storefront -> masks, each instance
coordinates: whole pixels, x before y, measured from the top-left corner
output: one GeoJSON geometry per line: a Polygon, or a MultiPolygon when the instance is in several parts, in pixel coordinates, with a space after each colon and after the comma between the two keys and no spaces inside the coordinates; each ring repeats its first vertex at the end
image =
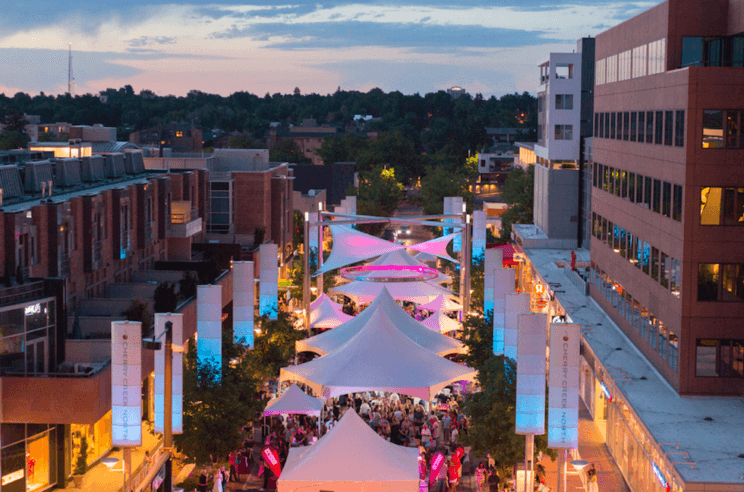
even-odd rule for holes
{"type": "Polygon", "coordinates": [[[2,473],[0,492],[19,492],[44,491],[56,485],[57,467],[57,426],[42,424],[0,424],[0,441],[3,445],[0,449],[0,469],[2,473]]]}
{"type": "Polygon", "coordinates": [[[70,427],[70,462],[73,467],[77,460],[80,450],[82,439],[85,438],[87,443],[88,449],[87,462],[89,465],[102,457],[112,448],[111,425],[111,411],[108,411],[100,420],[93,424],[72,424],[70,427]]]}

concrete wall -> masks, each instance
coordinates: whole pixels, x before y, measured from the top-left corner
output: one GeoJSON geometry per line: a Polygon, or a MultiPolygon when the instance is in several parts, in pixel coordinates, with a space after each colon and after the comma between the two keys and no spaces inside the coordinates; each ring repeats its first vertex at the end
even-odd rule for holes
{"type": "Polygon", "coordinates": [[[561,239],[576,240],[578,232],[578,227],[579,171],[574,169],[549,169],[540,165],[535,165],[535,179],[534,184],[535,188],[533,205],[534,223],[551,239],[561,239]]]}

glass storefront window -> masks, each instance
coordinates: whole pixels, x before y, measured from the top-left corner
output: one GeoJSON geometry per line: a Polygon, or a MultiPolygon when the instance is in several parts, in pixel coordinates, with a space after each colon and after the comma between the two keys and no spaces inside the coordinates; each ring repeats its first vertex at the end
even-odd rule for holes
{"type": "Polygon", "coordinates": [[[83,436],[85,436],[88,444],[88,453],[87,460],[89,465],[98,459],[112,448],[111,425],[111,410],[93,425],[71,425],[71,463],[75,463],[79,454],[80,444],[83,436]]]}
{"type": "Polygon", "coordinates": [[[0,470],[2,470],[2,492],[28,492],[39,491],[48,489],[56,484],[56,429],[45,424],[1,424],[3,437],[11,444],[4,446],[0,452],[0,470]]]}
{"type": "Polygon", "coordinates": [[[26,460],[27,472],[27,481],[26,490],[30,492],[40,489],[50,484],[50,433],[45,433],[28,439],[26,460]]]}
{"type": "Polygon", "coordinates": [[[40,301],[24,304],[19,307],[6,308],[0,312],[0,373],[15,373],[22,372],[43,373],[48,371],[50,354],[53,349],[54,329],[55,319],[54,315],[55,303],[53,299],[48,298],[40,301]]]}

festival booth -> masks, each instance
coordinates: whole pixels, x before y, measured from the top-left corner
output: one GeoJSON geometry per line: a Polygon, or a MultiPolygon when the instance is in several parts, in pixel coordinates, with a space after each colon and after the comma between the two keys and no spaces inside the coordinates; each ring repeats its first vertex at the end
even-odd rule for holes
{"type": "Polygon", "coordinates": [[[371,330],[383,329],[383,325],[400,331],[407,337],[422,347],[441,356],[466,352],[463,344],[459,341],[436,332],[424,326],[413,318],[397,304],[387,289],[383,288],[377,298],[361,313],[347,322],[331,330],[310,338],[301,340],[296,342],[296,352],[310,351],[324,356],[340,347],[368,326],[374,318],[378,324],[370,327],[371,330]]]}
{"type": "Polygon", "coordinates": [[[284,393],[269,401],[263,413],[264,416],[287,414],[300,414],[320,416],[324,401],[307,394],[294,383],[284,393]]]}
{"type": "MultiPolygon", "coordinates": [[[[419,261],[404,250],[397,250],[382,255],[369,264],[375,266],[385,265],[423,267],[427,267],[429,266],[420,261],[419,261]]],[[[440,272],[433,282],[440,283],[448,283],[452,282],[452,277],[451,277],[440,272]]],[[[436,257],[432,256],[430,257],[436,260],[436,257]]]]}
{"type": "Polygon", "coordinates": [[[380,310],[374,310],[358,333],[337,349],[322,357],[300,365],[281,368],[280,381],[297,381],[309,386],[315,394],[326,398],[362,391],[377,391],[396,392],[430,401],[442,388],[457,381],[473,381],[478,372],[473,369],[450,361],[420,346],[392,324],[380,310]]]}
{"type": "Polygon", "coordinates": [[[440,311],[462,311],[462,306],[458,303],[449,299],[449,298],[444,295],[439,295],[433,300],[429,302],[419,305],[418,308],[420,310],[425,310],[433,312],[440,311]]]}
{"type": "Polygon", "coordinates": [[[310,328],[328,329],[333,328],[355,318],[342,312],[342,307],[332,301],[324,294],[315,301],[322,300],[314,308],[311,303],[310,322],[310,328]]]}
{"type": "Polygon", "coordinates": [[[323,491],[344,492],[374,491],[395,492],[419,492],[418,449],[404,447],[393,444],[378,436],[351,408],[330,431],[311,446],[291,448],[277,484],[277,492],[319,492],[323,491]]]}
{"type": "Polygon", "coordinates": [[[433,330],[435,330],[441,333],[448,333],[454,331],[459,331],[463,329],[462,324],[451,318],[442,310],[437,310],[434,314],[422,321],[421,324],[433,330]]]}

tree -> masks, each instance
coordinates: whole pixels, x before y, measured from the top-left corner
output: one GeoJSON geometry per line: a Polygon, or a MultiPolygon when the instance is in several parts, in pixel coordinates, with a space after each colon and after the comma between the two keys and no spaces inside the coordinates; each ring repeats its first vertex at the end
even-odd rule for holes
{"type": "Polygon", "coordinates": [[[460,170],[451,170],[442,165],[428,169],[426,174],[421,180],[421,184],[420,191],[416,199],[426,215],[443,214],[443,207],[444,197],[453,196],[462,196],[464,201],[469,207],[472,202],[473,195],[470,191],[468,178],[464,171],[460,170]]]}
{"type": "Polygon", "coordinates": [[[281,368],[285,367],[295,357],[295,342],[305,337],[305,332],[295,329],[289,314],[280,311],[276,320],[272,320],[265,316],[258,319],[257,324],[260,332],[254,341],[254,349],[248,352],[246,356],[248,370],[253,374],[256,379],[265,380],[278,376],[281,368]]]}
{"type": "Polygon", "coordinates": [[[370,143],[367,149],[357,155],[357,168],[360,172],[372,170],[381,165],[396,169],[402,182],[407,183],[418,178],[424,171],[424,158],[415,148],[414,142],[404,136],[400,130],[381,133],[376,140],[370,143]]]}
{"type": "Polygon", "coordinates": [[[293,210],[293,249],[299,249],[300,245],[304,245],[304,218],[303,213],[297,210],[293,210]]]}
{"type": "Polygon", "coordinates": [[[196,296],[197,290],[197,277],[191,272],[184,271],[183,276],[179,282],[179,296],[183,299],[188,299],[196,296]]]}
{"type": "Polygon", "coordinates": [[[6,129],[0,136],[0,150],[9,150],[25,148],[30,140],[27,134],[19,131],[11,130],[6,129]]]}
{"type": "MultiPolygon", "coordinates": [[[[390,217],[399,204],[403,197],[403,185],[396,179],[395,169],[382,166],[377,166],[367,171],[359,172],[359,187],[357,191],[357,210],[359,215],[368,215],[386,217],[390,217]]],[[[384,228],[384,224],[360,224],[359,229],[371,234],[377,234],[384,228]]]]}
{"type": "Polygon", "coordinates": [[[502,214],[502,226],[500,232],[500,242],[506,242],[510,241],[511,235],[512,224],[516,223],[529,224],[533,223],[534,176],[534,166],[531,164],[526,172],[521,168],[516,168],[509,173],[505,182],[501,197],[504,203],[508,205],[507,211],[502,214]]]}
{"type": "Polygon", "coordinates": [[[228,148],[237,149],[260,149],[265,147],[262,144],[244,135],[235,135],[230,137],[227,144],[228,148]]]}
{"type": "Polygon", "coordinates": [[[357,156],[366,151],[370,145],[370,141],[365,137],[348,133],[325,137],[317,153],[326,165],[337,162],[352,162],[357,160],[357,156]]]}
{"type": "Polygon", "coordinates": [[[170,313],[175,312],[176,308],[177,308],[179,296],[176,292],[176,288],[175,284],[167,281],[164,281],[159,284],[155,290],[153,298],[154,298],[154,311],[157,313],[170,313]]]}
{"type": "Polygon", "coordinates": [[[255,228],[254,233],[254,245],[258,245],[263,244],[263,243],[265,239],[266,228],[262,226],[259,226],[255,228]]]}
{"type": "MultiPolygon", "coordinates": [[[[303,299],[304,288],[303,284],[304,272],[304,253],[295,257],[294,265],[297,267],[290,270],[288,275],[290,284],[294,287],[293,291],[293,295],[299,299],[303,299]]],[[[311,246],[309,261],[311,277],[317,271],[317,250],[311,246]]],[[[328,292],[328,290],[336,285],[335,279],[335,275],[325,274],[323,277],[323,292],[328,292]]],[[[324,251],[324,260],[329,257],[331,251],[324,251]]],[[[311,278],[311,285],[315,285],[313,279],[311,278]]]]}
{"type": "Polygon", "coordinates": [[[147,303],[143,302],[138,298],[135,298],[128,309],[121,314],[126,317],[127,320],[141,323],[141,331],[144,337],[149,334],[152,324],[152,318],[147,303]]]}
{"type": "Polygon", "coordinates": [[[312,162],[303,155],[294,141],[290,139],[282,139],[277,142],[270,152],[270,160],[273,162],[287,162],[301,164],[309,164],[312,162]]]}

